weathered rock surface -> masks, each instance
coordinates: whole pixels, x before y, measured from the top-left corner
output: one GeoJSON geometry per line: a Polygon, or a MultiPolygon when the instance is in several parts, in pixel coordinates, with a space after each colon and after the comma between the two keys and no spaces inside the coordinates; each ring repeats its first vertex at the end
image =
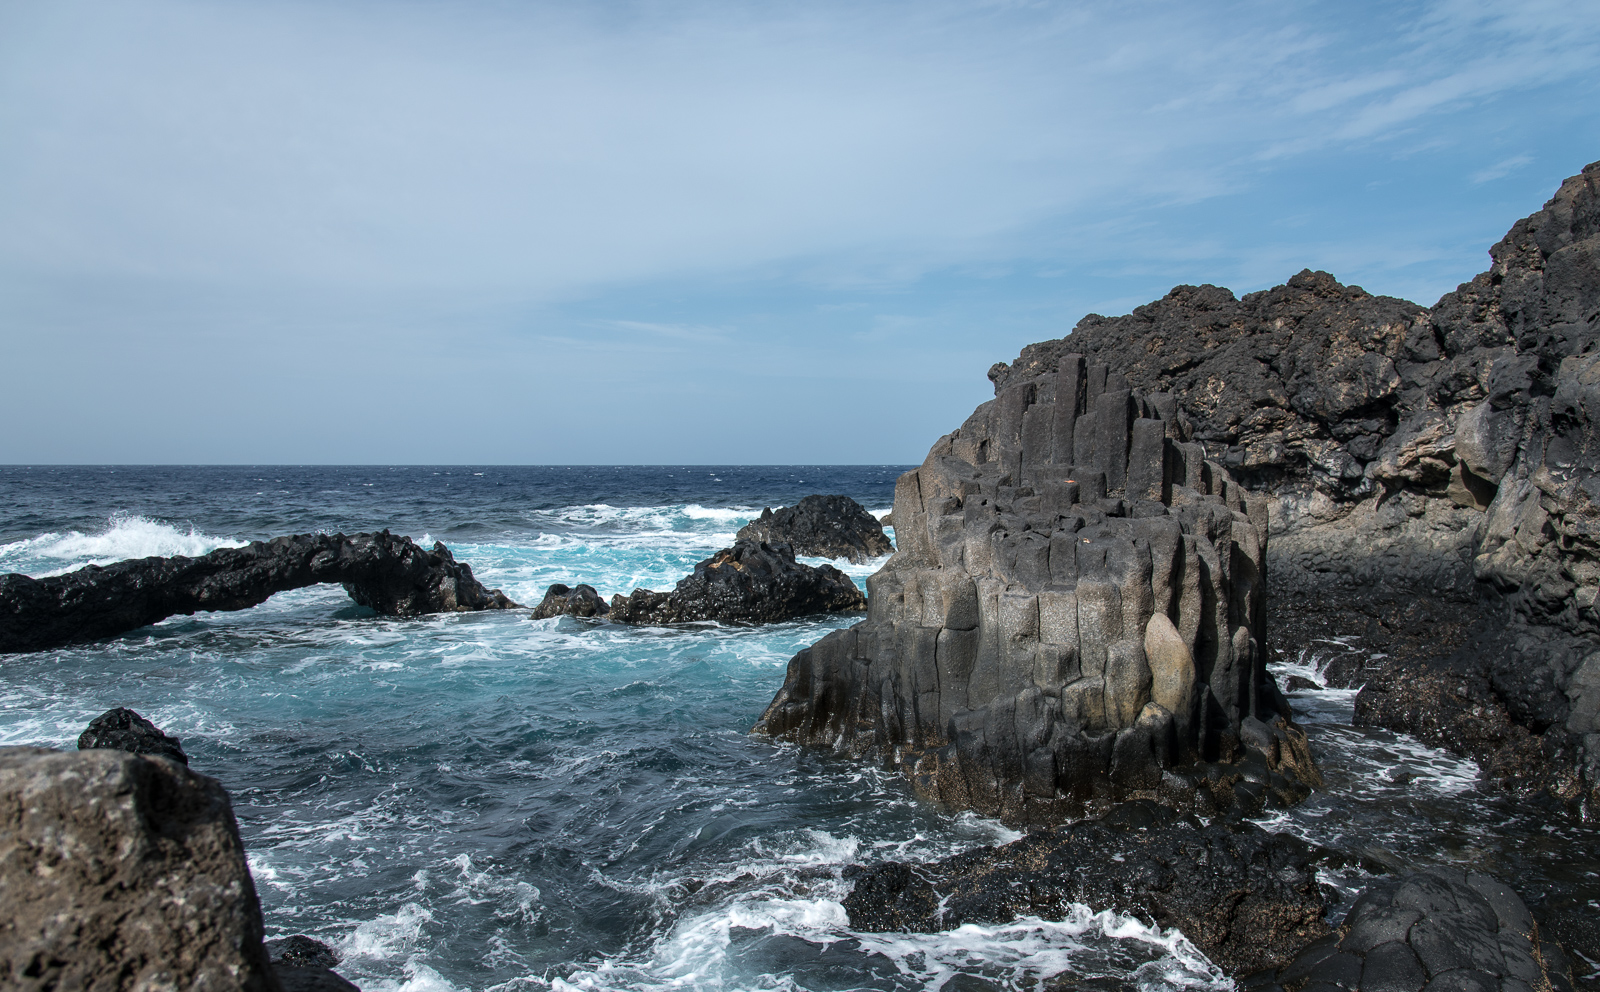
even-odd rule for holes
{"type": "Polygon", "coordinates": [[[236,989],[278,992],[263,943],[261,912],[227,794],[219,783],[166,759],[101,749],[66,753],[34,748],[0,748],[0,987],[21,990],[80,989],[236,989]]]}
{"type": "Polygon", "coordinates": [[[1256,752],[1273,772],[1272,791],[1293,799],[1318,779],[1302,734],[1288,720],[1288,705],[1264,671],[1266,508],[1192,442],[1171,395],[1133,390],[1119,373],[1077,355],[1055,353],[1050,369],[1006,376],[996,399],[979,407],[959,430],[937,441],[923,465],[897,482],[894,511],[899,550],[869,582],[868,621],[824,638],[792,659],[786,681],[755,730],[900,765],[925,794],[1013,821],[1051,823],[1107,803],[1193,782],[1170,770],[1204,761],[1234,762],[1256,752]]]}
{"type": "Polygon", "coordinates": [[[1305,947],[1282,971],[1257,973],[1240,984],[1248,992],[1399,992],[1497,992],[1568,991],[1573,987],[1569,964],[1560,946],[1542,938],[1539,927],[1520,898],[1509,887],[1485,875],[1440,868],[1377,881],[1362,894],[1337,931],[1305,947]]]}
{"type": "Polygon", "coordinates": [[[669,593],[637,589],[629,596],[614,595],[608,616],[613,622],[652,625],[700,621],[747,623],[769,623],[815,614],[859,611],[866,607],[866,598],[851,578],[830,565],[813,567],[797,562],[789,545],[739,539],[732,548],[723,549],[701,563],[669,593]]]}
{"type": "Polygon", "coordinates": [[[855,888],[843,904],[857,930],[943,931],[971,923],[1007,923],[1024,914],[1062,920],[1076,903],[1137,916],[1148,924],[1178,929],[1214,962],[1233,974],[1280,967],[1309,942],[1328,934],[1326,895],[1316,877],[1319,866],[1337,861],[1335,855],[1288,835],[1270,833],[1245,821],[1220,819],[1208,825],[1153,803],[1135,802],[1118,807],[1105,817],[1030,835],[1001,847],[983,847],[933,863],[912,865],[893,862],[851,870],[855,888]]]}
{"type": "Polygon", "coordinates": [[[841,495],[811,495],[803,498],[792,507],[764,508],[760,517],[740,529],[737,539],[789,544],[797,555],[843,558],[858,564],[893,552],[893,547],[878,520],[855,500],[841,495]]]}
{"type": "Polygon", "coordinates": [[[360,992],[356,986],[332,970],[338,962],[338,957],[331,947],[322,942],[303,935],[266,941],[265,945],[274,971],[285,992],[360,992]]]}
{"type": "Polygon", "coordinates": [[[485,589],[441,542],[428,549],[385,531],[352,535],[300,535],[215,551],[199,557],[146,558],[84,568],[64,575],[37,579],[18,574],[0,575],[0,653],[32,651],[107,638],[181,614],[245,609],[265,601],[274,593],[322,583],[342,583],[354,601],[389,617],[516,607],[500,590],[485,589]]]}
{"type": "MultiPolygon", "coordinates": [[[[1191,440],[1249,489],[1268,497],[1271,536],[1268,566],[1273,629],[1310,628],[1343,637],[1364,632],[1405,642],[1408,617],[1466,618],[1414,637],[1418,649],[1409,662],[1366,673],[1374,695],[1361,709],[1363,719],[1410,731],[1496,766],[1498,779],[1519,788],[1545,788],[1567,798],[1600,796],[1600,460],[1600,162],[1567,180],[1542,210],[1519,222],[1490,251],[1492,267],[1427,308],[1342,285],[1325,273],[1302,272],[1283,286],[1239,298],[1215,286],[1184,286],[1122,318],[1086,317],[1068,338],[1028,346],[1016,361],[990,370],[1000,395],[1019,383],[1059,374],[1065,354],[1082,354],[1123,374],[1133,388],[1169,397],[1177,436],[1191,440]],[[1481,712],[1499,729],[1471,728],[1448,713],[1481,712]],[[1545,774],[1528,774],[1535,751],[1559,765],[1545,774]]],[[[1284,637],[1276,646],[1293,651],[1306,642],[1284,637]]]]}
{"type": "Polygon", "coordinates": [[[546,619],[564,615],[588,618],[603,616],[609,612],[610,607],[592,586],[585,584],[569,587],[564,584],[559,583],[550,585],[544,598],[532,613],[532,619],[546,619]]]}
{"type": "Polygon", "coordinates": [[[157,755],[170,758],[184,765],[188,765],[188,758],[177,738],[167,735],[151,722],[130,709],[115,708],[92,720],[77,742],[79,750],[112,749],[133,753],[157,755]]]}

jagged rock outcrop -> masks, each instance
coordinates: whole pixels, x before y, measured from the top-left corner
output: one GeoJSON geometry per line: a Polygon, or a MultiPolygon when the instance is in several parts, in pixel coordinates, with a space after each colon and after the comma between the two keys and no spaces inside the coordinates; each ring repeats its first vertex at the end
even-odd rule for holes
{"type": "Polygon", "coordinates": [[[603,617],[609,612],[610,606],[591,585],[583,584],[572,587],[557,582],[549,587],[545,596],[532,613],[532,619],[546,619],[566,615],[586,618],[603,617]]]}
{"type": "Polygon", "coordinates": [[[814,568],[796,561],[794,551],[788,545],[742,540],[704,560],[669,593],[637,589],[629,596],[614,595],[607,618],[616,623],[656,625],[700,621],[744,623],[769,623],[815,614],[859,611],[866,607],[866,598],[852,579],[828,564],[814,568]]]}
{"type": "Polygon", "coordinates": [[[107,638],[181,614],[244,609],[261,603],[275,593],[322,583],[342,583],[354,601],[389,617],[516,607],[501,591],[487,589],[439,542],[431,550],[385,531],[377,533],[287,536],[238,548],[224,548],[199,557],[146,558],[83,568],[64,575],[37,579],[18,574],[0,575],[0,653],[32,651],[107,638]]]}
{"type": "Polygon", "coordinates": [[[279,992],[263,943],[261,913],[228,797],[219,783],[163,758],[100,749],[71,753],[20,747],[0,749],[0,987],[19,990],[78,989],[232,989],[279,992]]]}
{"type": "Polygon", "coordinates": [[[177,738],[167,735],[147,719],[132,710],[118,707],[108,711],[92,720],[76,744],[80,750],[113,749],[132,753],[157,755],[170,758],[184,765],[188,765],[188,758],[177,738]]]}
{"type": "MultiPolygon", "coordinates": [[[[1067,338],[1028,346],[1016,361],[990,370],[998,390],[1058,372],[1063,354],[1083,354],[1120,372],[1134,388],[1170,396],[1176,435],[1191,440],[1251,490],[1268,497],[1271,533],[1268,567],[1273,630],[1311,635],[1371,635],[1375,651],[1390,641],[1415,641],[1407,661],[1363,673],[1375,696],[1359,709],[1364,719],[1422,735],[1497,768],[1499,781],[1569,797],[1600,797],[1600,381],[1600,162],[1564,182],[1543,209],[1516,224],[1490,251],[1492,267],[1428,308],[1340,284],[1326,273],[1302,272],[1283,286],[1238,298],[1217,286],[1183,286],[1124,317],[1086,316],[1067,338]],[[1445,618],[1435,629],[1413,629],[1420,617],[1445,618]],[[1538,773],[1533,753],[1548,758],[1549,769],[1538,773]]],[[[1278,638],[1279,649],[1296,650],[1302,639],[1278,638]]]]}
{"type": "Polygon", "coordinates": [[[1136,802],[1117,807],[1108,816],[1030,835],[1001,847],[981,847],[940,861],[912,865],[894,862],[846,870],[855,887],[843,903],[854,930],[938,932],[973,923],[1008,923],[1023,915],[1062,920],[1074,903],[1135,915],[1148,924],[1178,929],[1215,964],[1234,974],[1281,967],[1302,947],[1328,933],[1326,895],[1316,876],[1319,868],[1339,862],[1338,856],[1289,835],[1271,833],[1245,821],[1219,819],[1207,825],[1157,804],[1136,802]]]}
{"type": "Polygon", "coordinates": [[[792,507],[764,508],[761,516],[739,530],[737,539],[789,544],[797,555],[818,556],[860,563],[892,553],[893,547],[878,520],[855,500],[841,495],[811,495],[803,498],[792,507]]]}
{"type": "Polygon", "coordinates": [[[1482,874],[1438,868],[1375,881],[1358,899],[1337,931],[1302,949],[1284,969],[1254,974],[1240,984],[1246,992],[1421,992],[1425,989],[1435,992],[1571,992],[1570,964],[1560,946],[1543,938],[1538,925],[1519,896],[1505,884],[1482,874]]]}
{"type": "Polygon", "coordinates": [[[337,954],[325,943],[302,934],[267,941],[265,945],[275,974],[278,978],[284,992],[360,992],[356,986],[332,970],[339,960],[337,954]]]}
{"type": "Polygon", "coordinates": [[[1172,395],[1134,391],[1118,372],[1074,354],[1056,354],[1049,372],[1014,376],[958,430],[938,441],[921,467],[899,478],[894,503],[898,551],[869,581],[869,618],[861,625],[829,635],[791,660],[786,681],[755,730],[900,765],[927,794],[1014,821],[1055,822],[1091,807],[1193,783],[1169,770],[1206,761],[1236,762],[1255,751],[1269,767],[1268,787],[1285,799],[1297,798],[1316,777],[1303,736],[1288,720],[1288,705],[1264,671],[1266,503],[1252,497],[1186,433],[1172,395]]]}

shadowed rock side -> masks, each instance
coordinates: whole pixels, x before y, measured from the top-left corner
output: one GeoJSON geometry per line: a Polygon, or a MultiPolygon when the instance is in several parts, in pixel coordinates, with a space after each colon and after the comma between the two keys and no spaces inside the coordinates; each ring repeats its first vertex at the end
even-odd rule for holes
{"type": "Polygon", "coordinates": [[[1374,882],[1360,897],[1336,932],[1305,947],[1282,971],[1258,973],[1240,983],[1245,992],[1417,992],[1571,992],[1570,965],[1558,944],[1541,938],[1540,929],[1521,899],[1507,886],[1485,875],[1442,868],[1374,882]]]}
{"type": "Polygon", "coordinates": [[[1272,771],[1271,789],[1286,800],[1300,797],[1317,775],[1284,699],[1264,673],[1266,508],[1184,436],[1171,396],[1133,391],[1119,374],[1076,355],[1061,355],[1051,373],[1013,379],[897,483],[894,511],[899,550],[869,581],[869,617],[862,625],[831,634],[790,661],[787,679],[755,730],[901,765],[923,791],[956,805],[1024,822],[1052,822],[1118,798],[1194,792],[1195,780],[1169,770],[1206,761],[1234,762],[1255,750],[1272,771]]]}
{"type": "Polygon", "coordinates": [[[614,595],[607,618],[614,622],[648,625],[701,621],[748,623],[770,623],[814,614],[858,611],[866,608],[865,597],[851,578],[828,564],[814,568],[797,562],[789,545],[739,539],[732,548],[722,550],[701,563],[669,593],[637,589],[629,596],[614,595]]]}
{"type": "Polygon", "coordinates": [[[1119,370],[1134,388],[1170,395],[1178,431],[1252,490],[1270,497],[1272,628],[1277,649],[1296,652],[1315,636],[1357,636],[1390,658],[1344,684],[1369,686],[1357,716],[1472,756],[1500,783],[1568,797],[1600,796],[1600,433],[1600,162],[1564,182],[1553,198],[1490,249],[1491,268],[1428,308],[1341,285],[1326,273],[1302,272],[1283,286],[1239,298],[1216,286],[1183,286],[1124,317],[1087,316],[1067,338],[1028,346],[1016,361],[990,370],[1001,397],[1015,384],[1056,375],[1070,352],[1119,370]]]}
{"type": "Polygon", "coordinates": [[[327,944],[303,935],[293,936],[267,941],[265,945],[274,971],[279,980],[284,992],[360,992],[356,986],[332,970],[338,962],[338,956],[327,944]]]}
{"type": "Polygon", "coordinates": [[[793,507],[765,508],[760,517],[739,530],[737,539],[789,544],[797,555],[843,558],[856,564],[889,554],[894,550],[879,521],[855,500],[841,495],[811,495],[803,498],[793,507]]]}
{"type": "Polygon", "coordinates": [[[1208,957],[1231,974],[1283,966],[1304,945],[1328,933],[1325,894],[1317,879],[1318,867],[1337,861],[1331,853],[1288,835],[1270,833],[1248,822],[1218,820],[1208,825],[1155,804],[1136,802],[1121,806],[1105,817],[1030,835],[1001,847],[983,847],[937,862],[913,865],[894,862],[848,870],[856,885],[843,904],[855,930],[937,932],[970,924],[1008,923],[1022,915],[1063,920],[1076,903],[1138,916],[1146,923],[1179,930],[1208,957]]]}
{"type": "Polygon", "coordinates": [[[189,762],[179,740],[164,733],[149,720],[127,708],[114,708],[91,721],[77,742],[79,750],[110,749],[139,754],[151,754],[170,758],[185,766],[189,762]]]}
{"type": "Polygon", "coordinates": [[[354,601],[389,617],[516,607],[498,590],[487,589],[473,577],[470,565],[456,562],[442,542],[429,550],[387,531],[352,535],[300,535],[215,551],[199,557],[146,558],[84,568],[64,575],[37,579],[18,574],[0,575],[0,653],[32,651],[107,638],[183,613],[241,610],[262,603],[275,593],[322,583],[341,583],[354,601]]]}
{"type": "Polygon", "coordinates": [[[609,606],[591,585],[583,584],[572,587],[559,583],[550,585],[545,596],[532,613],[532,620],[545,619],[566,615],[588,618],[603,617],[609,612],[609,606]]]}
{"type": "Polygon", "coordinates": [[[66,753],[34,748],[0,749],[0,987],[21,990],[125,988],[235,989],[278,992],[263,944],[261,912],[227,795],[219,783],[166,759],[104,749],[66,753]]]}

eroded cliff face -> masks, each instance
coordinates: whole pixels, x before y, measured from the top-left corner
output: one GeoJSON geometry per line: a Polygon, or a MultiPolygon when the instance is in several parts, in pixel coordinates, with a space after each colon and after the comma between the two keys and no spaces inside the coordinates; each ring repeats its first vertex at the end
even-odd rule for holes
{"type": "Polygon", "coordinates": [[[1469,753],[1505,784],[1573,797],[1600,796],[1600,271],[1600,162],[1566,181],[1542,210],[1519,222],[1490,251],[1492,267],[1427,309],[1342,285],[1325,273],[1302,272],[1281,287],[1239,298],[1214,286],[1182,287],[1122,318],[1086,317],[1068,338],[1029,346],[1014,363],[990,370],[998,390],[1054,372],[1070,352],[1116,368],[1136,388],[1166,394],[1197,444],[1251,491],[1268,497],[1272,535],[1269,568],[1276,648],[1293,653],[1314,635],[1363,633],[1388,662],[1347,674],[1350,684],[1368,684],[1358,716],[1469,753]]]}
{"type": "Polygon", "coordinates": [[[1018,822],[1054,822],[1111,800],[1149,795],[1222,807],[1259,801],[1267,790],[1292,800],[1316,777],[1302,735],[1287,720],[1287,706],[1264,670],[1266,502],[1252,497],[1193,441],[1171,395],[1133,390],[1123,376],[1080,355],[1058,353],[1048,369],[1009,376],[997,396],[934,446],[923,465],[898,480],[894,509],[898,551],[869,582],[869,619],[797,654],[758,731],[897,764],[931,796],[1018,822]]]}

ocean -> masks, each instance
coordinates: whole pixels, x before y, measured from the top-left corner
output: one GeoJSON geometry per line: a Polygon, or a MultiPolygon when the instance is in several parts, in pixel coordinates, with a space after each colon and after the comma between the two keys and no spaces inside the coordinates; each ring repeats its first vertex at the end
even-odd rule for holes
{"type": "MultiPolygon", "coordinates": [[[[795,652],[859,616],[820,617],[762,627],[630,628],[569,618],[533,622],[523,610],[394,620],[357,606],[336,586],[282,593],[250,611],[177,617],[104,643],[0,658],[0,743],[72,748],[88,720],[112,706],[130,706],[182,740],[194,769],[219,778],[232,795],[271,937],[304,932],[336,948],[340,972],[368,990],[1028,990],[1050,988],[1228,989],[1232,983],[1181,936],[1085,906],[1064,921],[1026,919],[935,934],[855,932],[842,908],[847,864],[932,859],[1019,836],[997,822],[920,801],[897,774],[749,735],[795,652]]],[[[440,539],[486,584],[531,607],[552,582],[590,582],[604,595],[671,586],[755,515],[812,493],[841,493],[884,515],[903,466],[335,467],[10,467],[0,467],[0,571],[42,575],[149,555],[193,555],[279,534],[389,529],[427,543],[440,539]]],[[[1480,789],[1474,764],[1402,736],[1350,726],[1354,691],[1322,689],[1293,694],[1329,784],[1304,805],[1269,813],[1264,822],[1376,862],[1473,864],[1513,882],[1529,900],[1600,907],[1600,831],[1550,808],[1480,789]]],[[[1282,668],[1320,683],[1320,667],[1349,644],[1308,645],[1282,668]]],[[[1325,879],[1347,904],[1366,876],[1355,866],[1325,879]]],[[[882,562],[838,566],[862,583],[882,562]]]]}

